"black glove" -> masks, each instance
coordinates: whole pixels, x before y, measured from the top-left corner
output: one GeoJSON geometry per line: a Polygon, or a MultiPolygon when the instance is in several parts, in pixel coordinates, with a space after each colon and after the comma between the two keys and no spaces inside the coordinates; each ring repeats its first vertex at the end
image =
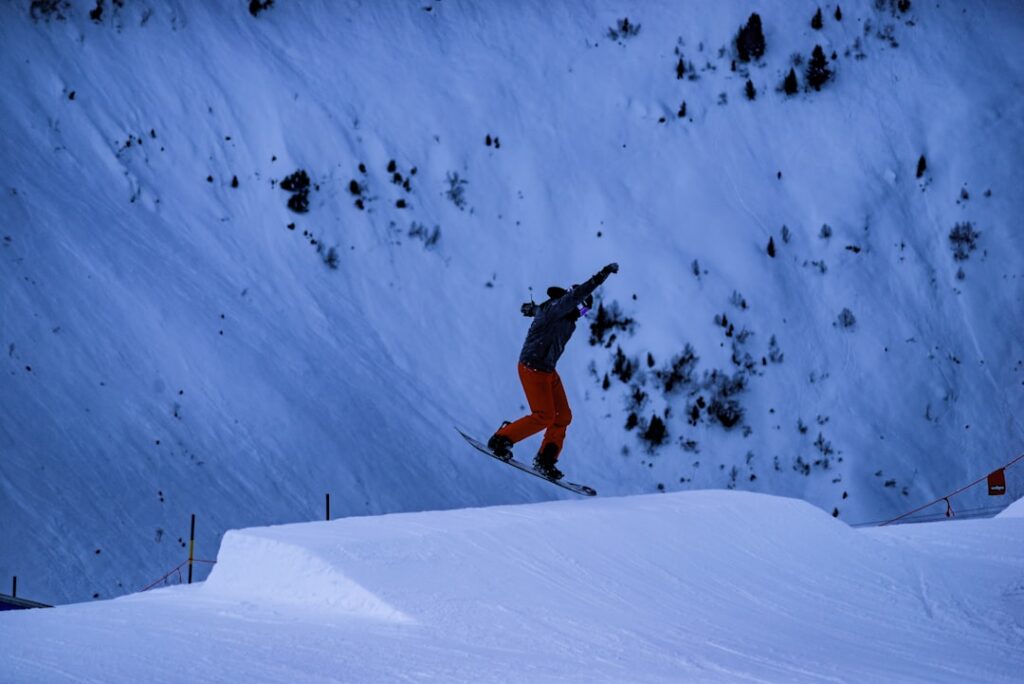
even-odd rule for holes
{"type": "Polygon", "coordinates": [[[617,273],[619,269],[618,264],[613,262],[607,265],[599,272],[603,278],[607,278],[609,274],[617,273]]]}
{"type": "Polygon", "coordinates": [[[521,312],[524,316],[528,317],[532,317],[536,314],[537,305],[533,301],[522,304],[521,308],[521,312]]]}

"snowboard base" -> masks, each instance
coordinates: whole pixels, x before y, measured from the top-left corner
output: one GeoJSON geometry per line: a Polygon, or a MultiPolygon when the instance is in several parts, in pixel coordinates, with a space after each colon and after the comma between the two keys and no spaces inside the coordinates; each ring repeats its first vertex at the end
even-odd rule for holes
{"type": "Polygon", "coordinates": [[[515,468],[575,493],[588,496],[594,496],[598,493],[591,487],[567,481],[563,479],[559,480],[550,479],[532,467],[512,458],[506,460],[492,452],[485,444],[465,433],[460,428],[455,428],[458,433],[472,446],[476,449],[500,462],[505,463],[515,468]]]}

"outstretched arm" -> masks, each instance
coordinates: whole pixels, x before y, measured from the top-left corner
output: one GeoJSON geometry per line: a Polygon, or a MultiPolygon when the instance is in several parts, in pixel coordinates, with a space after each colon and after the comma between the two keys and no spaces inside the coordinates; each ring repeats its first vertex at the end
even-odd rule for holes
{"type": "Polygon", "coordinates": [[[618,263],[610,263],[585,282],[570,290],[564,295],[553,303],[552,313],[557,316],[568,315],[573,309],[577,307],[605,281],[610,274],[618,272],[618,263]]]}

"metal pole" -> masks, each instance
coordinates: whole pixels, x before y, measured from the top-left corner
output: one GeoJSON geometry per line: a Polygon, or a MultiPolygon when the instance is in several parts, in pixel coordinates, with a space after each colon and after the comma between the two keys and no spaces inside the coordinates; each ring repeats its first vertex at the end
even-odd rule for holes
{"type": "Polygon", "coordinates": [[[17,575],[13,576],[12,585],[12,598],[16,598],[17,592],[17,575]]]}
{"type": "Polygon", "coordinates": [[[326,519],[328,522],[331,518],[330,513],[330,493],[326,493],[326,519]]]}
{"type": "Polygon", "coordinates": [[[191,527],[189,551],[188,584],[192,584],[192,582],[194,551],[195,535],[195,515],[194,512],[191,516],[191,527]]]}

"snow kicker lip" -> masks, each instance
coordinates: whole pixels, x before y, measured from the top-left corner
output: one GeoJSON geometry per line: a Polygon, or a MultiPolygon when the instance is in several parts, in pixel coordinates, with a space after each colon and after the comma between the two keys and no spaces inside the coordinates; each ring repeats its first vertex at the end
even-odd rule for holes
{"type": "Polygon", "coordinates": [[[414,623],[412,618],[389,604],[348,576],[341,567],[306,548],[244,531],[230,531],[224,536],[216,565],[203,586],[203,590],[228,599],[241,599],[299,608],[303,610],[318,609],[393,623],[414,623]]]}

